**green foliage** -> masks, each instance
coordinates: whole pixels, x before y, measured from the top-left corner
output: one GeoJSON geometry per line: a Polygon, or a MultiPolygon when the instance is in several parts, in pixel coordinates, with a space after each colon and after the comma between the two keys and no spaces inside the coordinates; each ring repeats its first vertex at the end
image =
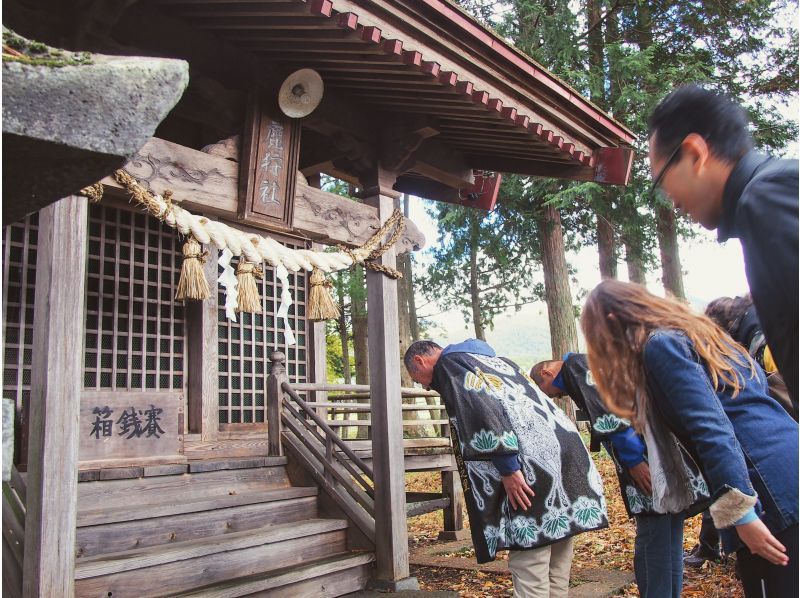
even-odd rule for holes
{"type": "MultiPolygon", "coordinates": [[[[630,185],[624,189],[600,187],[587,182],[529,183],[527,177],[518,177],[518,182],[507,180],[500,195],[508,207],[546,202],[559,206],[569,249],[597,243],[596,222],[598,215],[613,224],[618,241],[630,245],[649,270],[657,265],[655,200],[648,195],[651,176],[647,156],[647,116],[665,95],[682,84],[699,82],[730,94],[747,106],[757,148],[779,154],[798,135],[797,125],[781,116],[776,107],[797,96],[798,66],[798,41],[795,0],[751,0],[747,2],[706,2],[702,0],[637,0],[633,1],[595,0],[603,17],[593,32],[602,34],[602,64],[591,64],[586,10],[589,0],[504,0],[500,1],[462,0],[462,5],[556,75],[597,103],[636,134],[634,166],[630,185]]],[[[692,234],[687,222],[679,218],[679,235],[684,236],[692,234]]]]}
{"type": "Polygon", "coordinates": [[[439,223],[439,242],[428,251],[433,261],[420,279],[423,294],[443,309],[459,309],[467,322],[473,322],[473,297],[477,297],[479,318],[476,329],[492,328],[494,317],[512,307],[516,309],[541,297],[544,289],[533,282],[532,272],[539,266],[536,259],[538,250],[532,222],[526,221],[525,216],[502,205],[491,213],[444,203],[435,203],[427,210],[439,223]]]}
{"type": "MultiPolygon", "coordinates": [[[[336,322],[328,321],[326,324],[326,371],[327,381],[332,382],[340,382],[344,380],[344,374],[342,358],[342,347],[338,331],[336,328],[336,322]]],[[[351,374],[354,370],[352,356],[352,343],[350,343],[350,356],[351,374]]]]}

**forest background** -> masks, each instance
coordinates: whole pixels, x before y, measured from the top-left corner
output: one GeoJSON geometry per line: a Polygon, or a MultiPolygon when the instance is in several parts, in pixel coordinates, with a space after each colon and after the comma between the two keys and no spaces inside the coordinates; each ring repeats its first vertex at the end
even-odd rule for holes
{"type": "MultiPolygon", "coordinates": [[[[685,298],[699,309],[714,297],[748,292],[740,248],[736,239],[717,246],[714,234],[702,230],[647,194],[651,175],[647,161],[646,116],[669,91],[692,81],[732,95],[747,108],[757,149],[774,155],[798,157],[798,2],[790,0],[707,1],[591,0],[460,0],[460,7],[552,72],[638,135],[631,185],[623,188],[524,176],[504,176],[497,207],[491,212],[406,197],[397,204],[425,233],[429,246],[414,256],[399,256],[398,265],[405,275],[398,285],[401,345],[398,360],[412,339],[430,338],[444,344],[472,337],[486,339],[498,352],[525,366],[581,347],[577,322],[583,298],[604,277],[645,283],[651,291],[685,298]]],[[[363,270],[340,273],[333,286],[343,314],[338,322],[328,324],[328,380],[368,384],[366,298],[363,270]]],[[[337,179],[326,179],[325,189],[353,197],[356,191],[337,179]]]]}

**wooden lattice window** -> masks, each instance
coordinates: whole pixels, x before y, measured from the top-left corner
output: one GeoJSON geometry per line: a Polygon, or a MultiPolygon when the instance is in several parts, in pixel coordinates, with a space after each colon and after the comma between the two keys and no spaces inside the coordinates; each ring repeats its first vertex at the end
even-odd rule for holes
{"type": "Polygon", "coordinates": [[[146,390],[183,390],[185,378],[185,325],[183,304],[174,300],[181,264],[181,245],[174,230],[145,214],[104,206],[90,206],[89,223],[84,370],[84,389],[146,390]]]}
{"type": "Polygon", "coordinates": [[[38,235],[38,214],[35,213],[18,222],[4,227],[3,240],[3,340],[4,346],[3,397],[15,401],[17,440],[16,460],[20,458],[24,442],[21,436],[24,432],[23,417],[30,398],[34,307],[35,275],[38,235]]]}
{"type": "Polygon", "coordinates": [[[289,276],[294,303],[289,312],[289,318],[296,337],[296,346],[286,347],[282,321],[275,317],[280,303],[281,284],[274,278],[274,268],[266,267],[263,280],[257,280],[262,301],[262,314],[239,313],[236,324],[226,319],[224,307],[225,299],[223,292],[219,294],[218,328],[219,374],[219,421],[221,425],[238,424],[263,424],[265,420],[265,389],[270,353],[275,350],[283,351],[287,357],[287,372],[291,382],[305,382],[307,377],[306,329],[305,325],[306,273],[300,272],[289,276]]]}

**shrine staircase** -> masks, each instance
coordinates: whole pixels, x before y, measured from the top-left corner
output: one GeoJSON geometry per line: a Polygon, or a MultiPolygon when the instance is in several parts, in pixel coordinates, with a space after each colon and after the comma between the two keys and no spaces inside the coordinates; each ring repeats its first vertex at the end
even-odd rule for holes
{"type": "MultiPolygon", "coordinates": [[[[375,554],[375,499],[371,441],[341,439],[342,428],[371,422],[354,418],[353,414],[371,410],[367,403],[342,403],[343,397],[331,396],[332,403],[306,401],[298,392],[335,390],[324,385],[292,385],[269,378],[269,407],[268,454],[277,456],[190,459],[187,463],[104,468],[79,472],[75,560],[75,595],[107,598],[176,596],[231,597],[241,596],[334,597],[365,589],[373,577],[375,554]]],[[[25,521],[25,476],[13,469],[11,482],[3,485],[3,591],[13,598],[20,595],[25,521]]],[[[406,470],[453,470],[453,461],[444,432],[429,439],[405,439],[406,470]]],[[[451,493],[407,493],[407,516],[412,516],[451,506],[451,493]]],[[[412,420],[402,425],[445,427],[446,420],[412,420]]],[[[429,410],[443,407],[403,405],[404,413],[413,409],[429,410]]]]}
{"type": "MultiPolygon", "coordinates": [[[[135,468],[140,477],[81,481],[78,486],[75,596],[116,598],[162,596],[233,597],[237,596],[316,597],[339,596],[365,588],[373,567],[374,552],[349,549],[359,541],[344,516],[331,516],[316,485],[291,485],[285,456],[263,458],[208,460],[182,465],[135,468]]],[[[16,525],[16,536],[7,538],[6,529],[24,516],[24,476],[17,474],[11,485],[4,484],[4,561],[18,556],[21,570],[21,525],[16,525]],[[11,541],[17,541],[16,555],[6,549],[11,541]]]]}

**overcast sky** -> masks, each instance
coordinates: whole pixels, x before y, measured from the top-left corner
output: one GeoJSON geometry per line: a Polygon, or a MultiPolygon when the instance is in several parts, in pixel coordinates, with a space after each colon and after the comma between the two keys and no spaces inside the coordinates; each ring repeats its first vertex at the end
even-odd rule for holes
{"type": "MultiPolygon", "coordinates": [[[[715,234],[696,226],[697,238],[680,242],[679,252],[684,276],[684,286],[687,297],[697,309],[702,309],[712,299],[722,296],[736,296],[748,292],[740,243],[736,239],[723,244],[717,243],[715,234]]],[[[547,357],[549,341],[546,304],[540,302],[526,306],[519,312],[510,311],[495,318],[495,329],[487,332],[487,339],[500,353],[519,360],[530,361],[547,357]]],[[[418,294],[419,316],[434,314],[430,319],[436,326],[430,336],[442,345],[457,342],[475,335],[472,326],[466,324],[463,316],[457,309],[441,313],[439,308],[418,294]]],[[[576,277],[578,284],[570,283],[573,297],[582,289],[590,290],[600,282],[597,247],[591,244],[577,253],[568,253],[567,260],[577,271],[576,277]]],[[[416,223],[425,235],[428,248],[438,240],[436,222],[424,210],[424,201],[413,198],[410,208],[410,219],[416,223]]],[[[663,295],[663,288],[659,280],[660,270],[648,274],[648,287],[652,292],[663,295]]],[[[421,272],[430,258],[424,252],[416,254],[416,272],[421,272]]],[[[622,260],[617,266],[620,280],[627,280],[626,264],[622,260]]],[[[539,281],[543,281],[542,271],[531,274],[539,281]]]]}

